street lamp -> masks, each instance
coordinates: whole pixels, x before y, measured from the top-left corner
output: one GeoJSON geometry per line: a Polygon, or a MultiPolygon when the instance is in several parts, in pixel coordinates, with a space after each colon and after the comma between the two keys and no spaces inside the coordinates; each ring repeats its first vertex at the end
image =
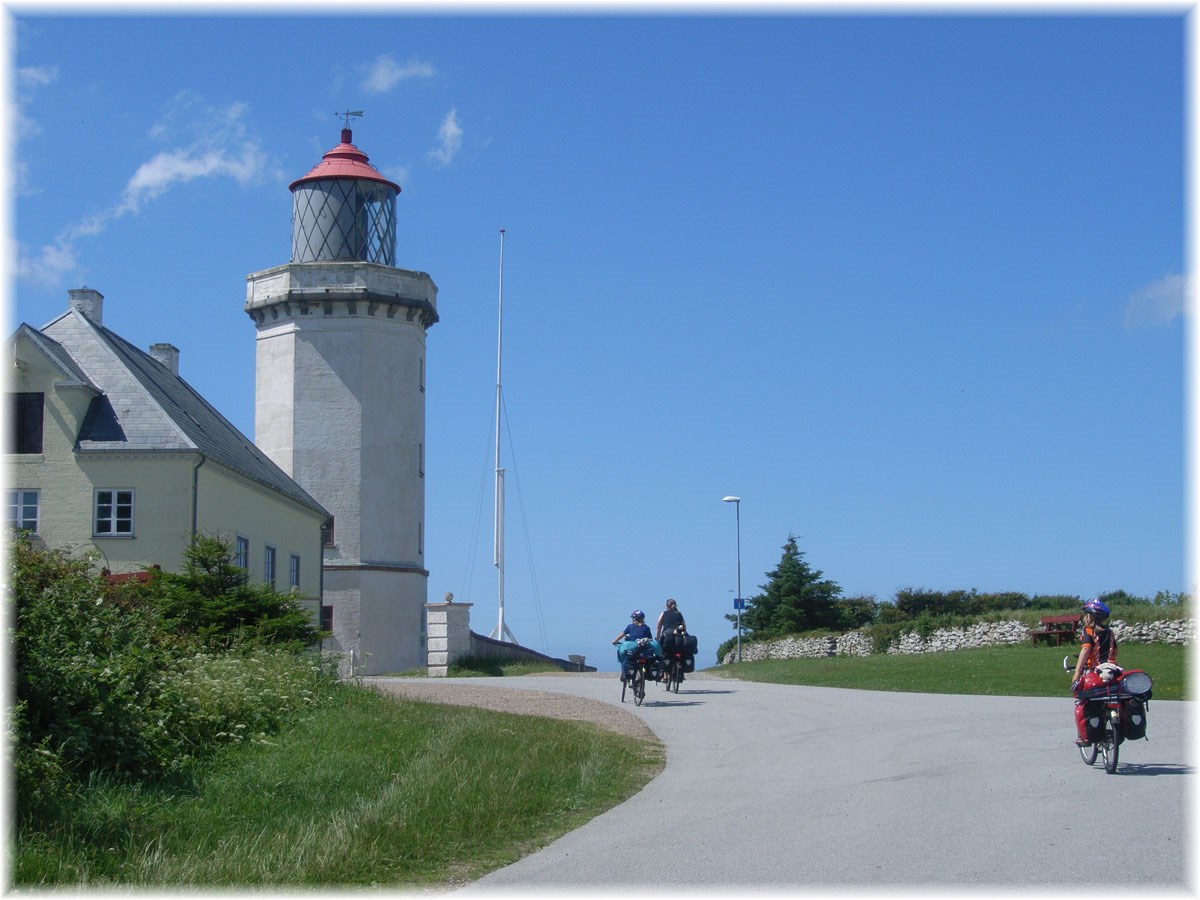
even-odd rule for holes
{"type": "Polygon", "coordinates": [[[741,613],[743,606],[743,601],[741,597],[740,580],[740,497],[734,496],[727,496],[723,498],[723,502],[734,503],[735,507],[737,528],[737,594],[735,598],[735,606],[737,617],[737,662],[742,662],[741,645],[741,613]]]}

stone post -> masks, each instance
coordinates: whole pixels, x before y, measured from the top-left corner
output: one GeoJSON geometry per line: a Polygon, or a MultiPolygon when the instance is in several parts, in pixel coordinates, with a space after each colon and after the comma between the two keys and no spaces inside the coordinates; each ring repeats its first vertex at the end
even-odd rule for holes
{"type": "Polygon", "coordinates": [[[445,677],[452,662],[470,654],[470,634],[469,611],[473,603],[453,602],[453,595],[447,592],[445,602],[426,603],[427,627],[427,674],[431,677],[445,677]]]}

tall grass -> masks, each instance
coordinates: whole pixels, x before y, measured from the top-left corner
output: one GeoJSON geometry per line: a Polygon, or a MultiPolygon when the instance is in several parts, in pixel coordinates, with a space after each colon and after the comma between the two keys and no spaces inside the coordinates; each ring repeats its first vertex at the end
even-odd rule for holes
{"type": "MultiPolygon", "coordinates": [[[[1069,675],[1062,669],[1063,656],[1070,656],[1073,663],[1078,651],[1074,645],[1062,647],[1015,645],[923,654],[878,654],[866,657],[836,657],[816,659],[765,660],[724,665],[710,671],[727,676],[762,682],[890,691],[1023,696],[1069,696],[1069,675]]],[[[1154,679],[1153,695],[1155,700],[1176,700],[1189,698],[1185,680],[1188,649],[1179,645],[1126,643],[1120,646],[1119,660],[1123,667],[1145,669],[1154,679]]]]}
{"type": "Polygon", "coordinates": [[[630,796],[663,766],[662,748],[586,725],[391,699],[346,685],[288,732],[225,748],[188,784],[133,785],[95,783],[77,812],[52,833],[19,833],[13,869],[16,886],[53,885],[172,887],[286,887],[393,886],[459,883],[515,860],[630,796]]]}

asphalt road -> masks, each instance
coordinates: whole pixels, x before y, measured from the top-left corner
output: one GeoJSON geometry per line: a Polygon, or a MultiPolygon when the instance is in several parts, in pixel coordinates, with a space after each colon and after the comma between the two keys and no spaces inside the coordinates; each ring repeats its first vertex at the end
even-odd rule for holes
{"type": "MultiPolygon", "coordinates": [[[[1187,802],[1194,775],[1183,734],[1191,703],[1151,701],[1147,740],[1124,743],[1117,775],[1083,764],[1073,744],[1072,700],[891,693],[759,684],[699,676],[690,677],[677,695],[652,684],[644,706],[624,705],[646,721],[667,747],[667,768],[637,795],[545,848],[456,891],[467,894],[510,889],[545,891],[704,889],[719,891],[833,889],[1068,889],[1096,895],[1120,890],[1191,891],[1187,802]]],[[[545,676],[488,680],[489,686],[560,692],[620,703],[616,679],[545,676]]]]}

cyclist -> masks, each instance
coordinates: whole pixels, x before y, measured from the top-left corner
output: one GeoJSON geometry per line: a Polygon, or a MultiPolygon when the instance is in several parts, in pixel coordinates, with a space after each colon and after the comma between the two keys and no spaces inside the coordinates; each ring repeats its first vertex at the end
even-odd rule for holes
{"type": "MultiPolygon", "coordinates": [[[[1116,664],[1117,652],[1117,641],[1107,622],[1110,615],[1110,608],[1100,598],[1094,598],[1083,605],[1083,632],[1080,651],[1072,682],[1072,692],[1077,691],[1081,687],[1092,687],[1091,681],[1099,681],[1099,676],[1093,673],[1104,663],[1116,664]]],[[[1085,703],[1076,699],[1075,716],[1077,728],[1077,746],[1086,746],[1091,743],[1087,737],[1084,709],[1085,703]]]]}
{"type": "Polygon", "coordinates": [[[625,661],[629,649],[641,638],[653,639],[653,634],[650,629],[645,623],[645,613],[640,609],[634,609],[630,615],[631,621],[612,641],[613,645],[618,646],[618,661],[622,663],[621,681],[626,680],[625,661]]]}
{"type": "Polygon", "coordinates": [[[683,614],[679,611],[675,599],[667,599],[666,607],[657,620],[655,632],[656,637],[661,643],[664,632],[674,632],[678,626],[686,626],[683,614]]]}

